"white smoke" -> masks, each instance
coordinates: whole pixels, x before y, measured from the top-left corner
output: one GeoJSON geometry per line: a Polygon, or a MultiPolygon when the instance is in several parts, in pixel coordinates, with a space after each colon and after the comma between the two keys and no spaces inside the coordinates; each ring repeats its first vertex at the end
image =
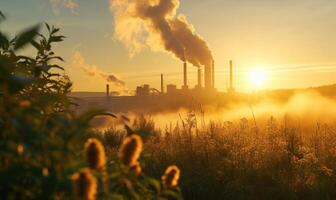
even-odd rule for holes
{"type": "Polygon", "coordinates": [[[115,37],[124,43],[129,50],[132,56],[148,46],[152,50],[164,50],[169,52],[182,61],[187,61],[197,67],[204,66],[210,66],[213,59],[212,54],[207,44],[202,37],[195,33],[194,27],[189,23],[184,15],[177,15],[176,12],[180,4],[179,0],[110,0],[110,8],[114,17],[115,37]]]}
{"type": "Polygon", "coordinates": [[[119,95],[124,94],[129,94],[130,90],[126,87],[125,82],[118,78],[117,76],[110,73],[105,72],[99,69],[98,68],[97,66],[86,63],[85,59],[79,51],[75,51],[72,56],[71,59],[71,66],[81,70],[82,71],[88,76],[100,79],[108,83],[112,84],[113,87],[119,95]]]}
{"type": "Polygon", "coordinates": [[[76,9],[80,6],[79,5],[76,1],[77,0],[50,0],[50,1],[52,8],[54,14],[56,15],[60,14],[61,7],[62,8],[69,9],[71,12],[76,13],[75,10],[76,9]]]}

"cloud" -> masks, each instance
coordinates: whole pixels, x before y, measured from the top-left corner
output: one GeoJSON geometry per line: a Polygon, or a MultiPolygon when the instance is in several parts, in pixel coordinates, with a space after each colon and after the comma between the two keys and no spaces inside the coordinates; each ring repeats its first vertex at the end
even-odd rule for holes
{"type": "Polygon", "coordinates": [[[61,9],[67,9],[71,11],[72,13],[79,14],[76,11],[76,10],[79,6],[79,4],[75,1],[77,0],[50,0],[50,1],[52,8],[54,14],[56,15],[60,14],[61,9]]]}
{"type": "Polygon", "coordinates": [[[328,70],[335,71],[336,65],[335,63],[329,63],[325,64],[321,63],[322,64],[310,64],[292,65],[284,67],[276,67],[268,69],[271,71],[311,71],[322,72],[328,70]]]}
{"type": "Polygon", "coordinates": [[[75,51],[72,56],[71,59],[71,67],[74,67],[79,69],[83,72],[88,76],[97,79],[97,78],[110,84],[112,84],[114,91],[115,89],[114,93],[120,95],[126,95],[130,93],[129,89],[126,87],[125,82],[118,78],[116,75],[108,73],[99,69],[98,68],[97,66],[86,63],[85,59],[79,51],[75,51]]]}

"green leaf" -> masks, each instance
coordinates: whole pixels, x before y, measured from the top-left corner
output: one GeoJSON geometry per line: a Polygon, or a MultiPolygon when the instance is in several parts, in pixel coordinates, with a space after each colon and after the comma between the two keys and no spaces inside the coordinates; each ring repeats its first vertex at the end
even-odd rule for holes
{"type": "Polygon", "coordinates": [[[56,68],[62,70],[64,70],[64,68],[58,65],[45,65],[42,67],[42,71],[47,72],[52,68],[56,68]]]}
{"type": "Polygon", "coordinates": [[[59,56],[52,56],[54,57],[49,57],[47,60],[47,61],[55,59],[59,60],[64,62],[64,59],[59,56]]]}
{"type": "Polygon", "coordinates": [[[15,43],[14,50],[15,50],[19,49],[23,47],[28,43],[32,41],[37,34],[40,28],[40,25],[38,24],[24,31],[18,36],[16,41],[15,43]]]}
{"type": "Polygon", "coordinates": [[[161,188],[160,182],[155,179],[151,178],[147,178],[147,180],[151,187],[152,186],[155,190],[157,192],[158,192],[162,189],[161,188]]]}
{"type": "Polygon", "coordinates": [[[1,21],[6,19],[5,15],[0,11],[0,23],[1,21]]]}
{"type": "Polygon", "coordinates": [[[184,199],[176,192],[171,190],[167,190],[163,192],[163,195],[167,197],[169,198],[167,199],[173,199],[180,200],[184,199]]]}
{"type": "Polygon", "coordinates": [[[64,41],[62,40],[66,37],[62,36],[53,36],[55,37],[51,37],[49,41],[52,42],[59,42],[64,41]]]}
{"type": "Polygon", "coordinates": [[[17,56],[18,60],[30,61],[34,61],[33,58],[31,58],[27,56],[17,56]]]}
{"type": "Polygon", "coordinates": [[[111,113],[108,113],[104,112],[106,113],[101,113],[98,115],[105,116],[109,116],[115,118],[117,118],[117,116],[111,113]]]}
{"type": "Polygon", "coordinates": [[[47,28],[50,33],[50,31],[51,30],[49,24],[45,23],[45,25],[47,28]]]}
{"type": "Polygon", "coordinates": [[[47,78],[48,76],[48,78],[55,77],[60,77],[61,75],[60,74],[52,73],[53,74],[48,74],[47,78]]]}
{"type": "Polygon", "coordinates": [[[9,45],[9,40],[8,42],[7,36],[0,32],[0,47],[6,49],[7,49],[9,45]]]}
{"type": "Polygon", "coordinates": [[[51,34],[54,34],[56,33],[61,29],[52,27],[52,31],[51,34]]]}
{"type": "Polygon", "coordinates": [[[33,40],[30,41],[33,46],[38,50],[40,51],[42,49],[40,44],[33,40]]]}

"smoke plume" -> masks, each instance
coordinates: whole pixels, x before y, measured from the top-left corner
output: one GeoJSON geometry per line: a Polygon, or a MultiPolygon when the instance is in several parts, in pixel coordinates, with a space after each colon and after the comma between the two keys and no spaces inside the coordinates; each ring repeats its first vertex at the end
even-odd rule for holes
{"type": "Polygon", "coordinates": [[[115,93],[122,94],[127,94],[130,92],[129,91],[125,85],[125,82],[121,80],[116,76],[112,74],[103,71],[99,69],[94,65],[87,64],[84,58],[81,54],[81,53],[77,51],[73,53],[71,61],[71,66],[77,68],[86,73],[86,75],[97,78],[101,80],[109,83],[112,84],[113,88],[114,89],[118,91],[114,91],[115,93]]]}
{"type": "Polygon", "coordinates": [[[59,15],[60,13],[61,8],[68,9],[72,11],[70,12],[76,13],[75,10],[76,9],[80,6],[79,5],[76,1],[77,0],[50,0],[50,1],[52,8],[53,12],[55,15],[59,15]]]}
{"type": "Polygon", "coordinates": [[[199,67],[204,65],[209,66],[213,59],[212,55],[207,43],[203,39],[201,36],[196,33],[193,27],[187,20],[185,16],[181,14],[177,16],[176,12],[179,6],[179,0],[110,0],[111,11],[114,15],[115,37],[124,43],[129,48],[131,55],[137,53],[147,46],[153,50],[164,50],[170,52],[179,59],[183,61],[187,61],[195,66],[199,67]]]}

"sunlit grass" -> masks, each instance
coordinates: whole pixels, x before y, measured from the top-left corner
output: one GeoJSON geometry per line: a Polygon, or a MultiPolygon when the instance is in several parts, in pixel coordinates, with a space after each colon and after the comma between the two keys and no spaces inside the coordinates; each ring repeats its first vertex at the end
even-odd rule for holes
{"type": "MultiPolygon", "coordinates": [[[[165,169],[168,163],[173,163],[178,165],[182,172],[180,185],[185,199],[332,199],[336,196],[334,173],[336,166],[335,148],[336,144],[336,129],[335,125],[320,124],[316,126],[305,124],[298,125],[289,118],[270,118],[266,124],[256,126],[254,122],[245,118],[231,122],[227,121],[221,121],[211,122],[204,127],[196,126],[197,120],[193,120],[194,115],[187,115],[186,118],[181,118],[178,123],[171,127],[161,130],[155,129],[155,121],[147,121],[152,124],[152,130],[136,122],[135,127],[140,130],[147,129],[148,139],[144,144],[144,148],[146,172],[158,178],[161,176],[160,172],[165,169]]],[[[109,138],[113,135],[118,138],[112,129],[106,132],[104,137],[109,138]]]]}

